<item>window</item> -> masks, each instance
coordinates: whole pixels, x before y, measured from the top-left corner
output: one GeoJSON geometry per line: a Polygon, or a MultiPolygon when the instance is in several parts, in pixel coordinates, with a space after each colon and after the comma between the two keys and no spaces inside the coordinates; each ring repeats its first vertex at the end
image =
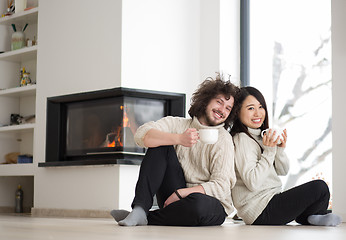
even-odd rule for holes
{"type": "Polygon", "coordinates": [[[287,189],[313,179],[324,179],[332,191],[332,178],[331,174],[332,168],[332,134],[331,129],[332,107],[331,53],[331,0],[247,0],[243,6],[243,31],[243,48],[247,54],[242,54],[243,77],[244,85],[250,85],[259,89],[265,96],[269,110],[270,122],[271,126],[278,126],[287,128],[288,134],[288,143],[286,152],[291,162],[290,172],[283,180],[284,189],[287,189]]]}

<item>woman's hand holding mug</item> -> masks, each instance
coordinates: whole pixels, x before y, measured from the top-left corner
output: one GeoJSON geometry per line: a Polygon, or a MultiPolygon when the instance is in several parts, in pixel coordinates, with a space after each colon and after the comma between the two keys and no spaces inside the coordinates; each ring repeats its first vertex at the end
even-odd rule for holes
{"type": "Polygon", "coordinates": [[[286,147],[287,135],[287,130],[285,129],[283,130],[279,128],[270,128],[263,130],[261,133],[261,135],[263,139],[263,143],[265,146],[269,146],[272,147],[277,145],[280,147],[286,147]]]}

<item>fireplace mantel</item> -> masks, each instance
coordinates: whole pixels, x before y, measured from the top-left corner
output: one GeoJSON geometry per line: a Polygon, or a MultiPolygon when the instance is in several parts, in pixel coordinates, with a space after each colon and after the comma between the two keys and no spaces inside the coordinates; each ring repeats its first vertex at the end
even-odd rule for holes
{"type": "Polygon", "coordinates": [[[119,159],[109,159],[89,160],[84,160],[66,161],[46,162],[39,162],[38,165],[40,167],[59,167],[78,166],[99,165],[112,165],[116,164],[129,165],[140,165],[141,163],[141,159],[123,159],[117,158],[119,159]]]}

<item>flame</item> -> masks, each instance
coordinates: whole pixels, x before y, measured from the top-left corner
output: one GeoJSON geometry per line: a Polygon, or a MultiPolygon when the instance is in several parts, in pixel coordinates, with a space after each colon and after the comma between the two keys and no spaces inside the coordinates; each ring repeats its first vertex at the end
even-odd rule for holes
{"type": "Polygon", "coordinates": [[[107,147],[115,147],[115,141],[113,141],[113,142],[108,144],[107,147]]]}
{"type": "Polygon", "coordinates": [[[129,119],[128,117],[124,106],[120,106],[120,108],[123,112],[122,126],[118,126],[117,129],[116,134],[115,132],[116,138],[115,136],[114,141],[108,144],[107,147],[114,147],[116,146],[116,142],[118,143],[117,145],[122,147],[123,145],[121,137],[121,133],[122,129],[126,127],[130,127],[129,119]]]}
{"type": "Polygon", "coordinates": [[[126,111],[124,111],[123,120],[123,127],[130,127],[129,119],[127,115],[126,111]]]}

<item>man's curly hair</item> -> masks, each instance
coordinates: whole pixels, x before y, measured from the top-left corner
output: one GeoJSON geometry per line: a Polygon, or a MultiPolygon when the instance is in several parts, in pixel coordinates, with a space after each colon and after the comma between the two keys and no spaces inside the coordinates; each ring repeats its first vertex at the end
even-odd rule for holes
{"type": "MultiPolygon", "coordinates": [[[[224,81],[222,75],[218,74],[215,79],[209,77],[200,84],[198,89],[193,93],[191,100],[191,104],[190,108],[188,112],[191,118],[196,117],[198,118],[206,114],[206,108],[212,99],[216,97],[221,94],[228,100],[232,95],[234,99],[234,107],[237,103],[237,96],[239,92],[239,88],[229,81],[231,80],[224,81]]],[[[224,128],[227,130],[229,127],[235,116],[234,112],[232,107],[232,111],[224,123],[224,128]]]]}

